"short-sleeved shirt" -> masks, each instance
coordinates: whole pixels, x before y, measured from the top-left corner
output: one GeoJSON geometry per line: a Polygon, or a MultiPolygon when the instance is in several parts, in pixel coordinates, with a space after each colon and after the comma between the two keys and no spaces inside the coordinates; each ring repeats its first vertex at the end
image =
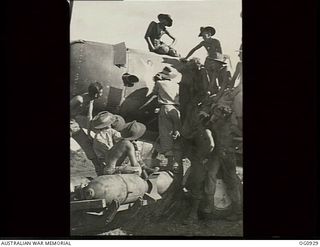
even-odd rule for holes
{"type": "Polygon", "coordinates": [[[179,85],[176,83],[169,80],[157,80],[154,87],[153,92],[154,93],[158,95],[158,102],[159,104],[170,105],[179,105],[179,85]]]}
{"type": "Polygon", "coordinates": [[[211,38],[206,41],[204,40],[200,43],[203,47],[204,46],[208,53],[208,56],[211,58],[217,58],[217,53],[218,53],[222,54],[222,50],[221,46],[220,41],[216,39],[211,38]]]}
{"type": "Polygon", "coordinates": [[[104,159],[107,152],[112,148],[114,144],[120,140],[121,140],[121,133],[111,128],[109,129],[103,130],[97,133],[96,134],[94,138],[93,145],[93,147],[94,151],[99,159],[104,159]]]}
{"type": "MultiPolygon", "coordinates": [[[[159,40],[160,40],[163,34],[166,34],[167,32],[166,28],[158,23],[157,23],[153,21],[150,23],[145,35],[145,38],[149,37],[150,38],[152,43],[155,44],[156,42],[154,41],[159,40]]],[[[148,48],[151,49],[151,47],[148,48]]]]}

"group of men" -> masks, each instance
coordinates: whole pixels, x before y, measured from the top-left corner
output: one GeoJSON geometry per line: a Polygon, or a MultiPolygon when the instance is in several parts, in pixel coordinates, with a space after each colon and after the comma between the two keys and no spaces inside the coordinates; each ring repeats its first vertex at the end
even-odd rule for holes
{"type": "Polygon", "coordinates": [[[119,115],[113,114],[107,111],[102,111],[92,118],[93,106],[93,101],[102,96],[103,88],[99,82],[89,84],[88,92],[74,97],[70,103],[70,133],[84,151],[88,159],[92,161],[98,176],[103,175],[109,175],[117,173],[133,173],[141,175],[144,165],[142,161],[137,159],[136,151],[138,151],[136,141],[145,133],[146,129],[145,125],[136,121],[126,123],[124,119],[119,115]],[[87,133],[84,132],[86,127],[87,133]]]}
{"type": "MultiPolygon", "coordinates": [[[[154,88],[149,100],[139,108],[141,109],[157,96],[159,105],[158,118],[160,146],[157,150],[166,157],[168,161],[167,169],[177,172],[181,171],[183,158],[188,158],[191,162],[191,171],[186,186],[191,191],[191,207],[186,222],[190,223],[197,220],[199,210],[206,214],[211,214],[214,210],[214,196],[218,176],[222,177],[226,185],[228,194],[232,202],[232,213],[230,219],[240,219],[242,211],[240,189],[240,182],[236,172],[234,141],[242,139],[242,46],[239,51],[240,61],[237,66],[233,77],[225,64],[226,56],[222,54],[220,42],[212,37],[215,33],[215,29],[211,27],[200,28],[200,36],[204,38],[202,42],[191,50],[185,58],[180,59],[182,63],[186,63],[191,55],[199,48],[204,47],[209,52],[203,67],[200,63],[199,68],[203,68],[205,76],[209,77],[209,82],[199,90],[194,90],[188,94],[183,104],[191,104],[182,119],[179,110],[187,105],[180,105],[179,97],[185,97],[180,92],[188,92],[190,85],[179,83],[172,79],[177,76],[168,65],[154,76],[154,88]],[[234,88],[236,78],[240,78],[239,84],[234,88]],[[200,208],[200,201],[205,201],[205,207],[200,208]]],[[[80,145],[94,165],[98,176],[119,173],[133,173],[144,176],[149,169],[137,154],[138,149],[135,141],[142,137],[146,130],[146,126],[136,121],[126,123],[122,117],[106,111],[102,112],[93,117],[93,101],[102,96],[103,90],[102,85],[98,82],[90,84],[87,93],[74,97],[70,102],[71,112],[70,128],[71,135],[80,145]],[[86,116],[84,120],[79,119],[81,115],[86,116]],[[86,134],[84,128],[88,129],[86,134]]],[[[149,48],[154,51],[153,41],[147,37],[149,48]]],[[[161,20],[166,24],[170,23],[170,18],[161,16],[161,20]]],[[[192,87],[199,88],[200,81],[194,81],[192,87]]],[[[153,30],[150,26],[149,34],[153,30]]]]}
{"type": "Polygon", "coordinates": [[[199,209],[205,215],[211,214],[215,211],[214,202],[214,197],[216,190],[217,179],[221,177],[226,185],[228,195],[231,200],[231,214],[226,218],[232,220],[237,220],[242,218],[242,206],[240,189],[241,185],[239,178],[236,173],[236,162],[235,151],[236,141],[241,142],[242,138],[242,46],[240,47],[239,54],[240,61],[238,63],[234,74],[232,75],[225,61],[229,57],[223,54],[220,42],[212,37],[215,33],[215,29],[209,26],[200,28],[200,32],[199,36],[203,38],[202,42],[191,50],[186,57],[180,60],[185,61],[198,49],[204,46],[208,53],[203,69],[207,73],[209,80],[205,90],[202,89],[187,96],[196,99],[191,101],[191,105],[185,117],[186,119],[182,125],[183,129],[182,135],[185,141],[184,146],[189,147],[189,155],[187,155],[191,162],[191,170],[190,177],[186,186],[191,191],[191,209],[186,222],[192,222],[197,220],[199,209]],[[240,80],[235,88],[236,79],[240,80]],[[202,201],[204,201],[204,207],[200,207],[202,201]]]}
{"type": "MultiPolygon", "coordinates": [[[[203,67],[195,58],[199,70],[203,69],[205,76],[210,77],[208,82],[204,87],[201,78],[188,84],[181,81],[179,90],[175,83],[170,82],[170,78],[159,79],[155,80],[155,90],[161,90],[158,97],[161,107],[159,115],[159,123],[160,145],[162,151],[168,159],[169,164],[181,163],[181,159],[188,158],[191,162],[191,173],[186,185],[191,192],[192,204],[190,212],[186,222],[192,222],[197,220],[199,209],[205,214],[211,214],[214,209],[214,196],[216,189],[217,177],[222,177],[226,185],[228,194],[232,202],[232,214],[228,218],[232,220],[241,218],[242,211],[239,179],[236,173],[235,143],[242,141],[242,45],[238,51],[240,60],[232,76],[226,62],[228,56],[223,54],[220,41],[212,37],[217,33],[213,26],[201,27],[199,35],[203,40],[188,53],[186,57],[179,59],[186,64],[193,53],[204,46],[208,54],[203,67]],[[206,201],[204,209],[199,207],[202,200],[206,201]],[[237,79],[241,79],[239,84],[234,88],[237,79]],[[180,105],[177,99],[179,94],[181,100],[180,105]],[[180,119],[180,108],[183,115],[180,119]],[[179,140],[178,136],[182,136],[182,141],[179,140]]],[[[174,21],[169,15],[162,14],[158,15],[159,23],[151,22],[145,36],[150,52],[180,57],[174,49],[161,41],[161,36],[166,33],[173,41],[177,40],[164,27],[170,27],[174,21]]]]}

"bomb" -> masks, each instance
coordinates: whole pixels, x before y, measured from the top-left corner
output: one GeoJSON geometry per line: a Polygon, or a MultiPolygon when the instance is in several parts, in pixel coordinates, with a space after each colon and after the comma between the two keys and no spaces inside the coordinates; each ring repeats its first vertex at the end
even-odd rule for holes
{"type": "Polygon", "coordinates": [[[171,173],[163,171],[152,174],[150,179],[145,180],[135,174],[124,174],[106,175],[97,177],[90,182],[84,189],[84,199],[88,200],[93,199],[105,199],[107,205],[111,205],[112,201],[116,201],[120,204],[125,204],[135,202],[138,198],[142,198],[146,193],[159,197],[159,194],[163,194],[169,187],[173,181],[173,176],[171,173]]]}
{"type": "Polygon", "coordinates": [[[77,187],[81,187],[82,188],[86,186],[90,183],[90,179],[86,177],[82,176],[75,176],[70,178],[70,193],[75,192],[75,190],[77,187]]]}

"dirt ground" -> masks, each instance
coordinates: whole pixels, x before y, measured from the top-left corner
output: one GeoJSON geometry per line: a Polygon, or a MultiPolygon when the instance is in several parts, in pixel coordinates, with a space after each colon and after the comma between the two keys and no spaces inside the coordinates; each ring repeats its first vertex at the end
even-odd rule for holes
{"type": "MultiPolygon", "coordinates": [[[[213,236],[211,237],[220,236],[243,236],[243,220],[230,222],[223,219],[223,218],[214,216],[206,219],[202,218],[197,222],[192,224],[186,225],[183,224],[183,219],[185,218],[188,206],[189,206],[187,201],[175,207],[181,207],[180,214],[172,217],[158,215],[156,218],[148,217],[148,211],[153,212],[157,210],[156,205],[154,205],[148,208],[143,207],[135,217],[133,218],[121,212],[115,219],[115,223],[103,231],[95,232],[94,235],[107,236],[113,235],[150,236],[213,236]]],[[[80,150],[70,152],[71,177],[79,176],[90,177],[95,177],[94,167],[90,161],[86,158],[84,153],[80,150]]],[[[84,234],[85,235],[93,235],[92,233],[84,234]]]]}

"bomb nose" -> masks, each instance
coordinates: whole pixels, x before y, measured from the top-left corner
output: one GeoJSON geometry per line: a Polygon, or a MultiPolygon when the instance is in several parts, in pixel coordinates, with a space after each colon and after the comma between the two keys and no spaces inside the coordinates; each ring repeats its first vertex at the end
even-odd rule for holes
{"type": "Polygon", "coordinates": [[[93,199],[93,198],[95,194],[94,190],[91,188],[90,188],[86,190],[85,193],[85,198],[88,199],[93,199]]]}

